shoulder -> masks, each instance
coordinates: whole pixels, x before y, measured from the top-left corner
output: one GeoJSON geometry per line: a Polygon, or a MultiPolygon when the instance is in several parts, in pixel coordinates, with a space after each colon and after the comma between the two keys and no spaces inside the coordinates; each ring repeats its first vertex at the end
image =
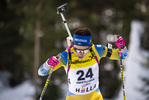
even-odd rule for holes
{"type": "Polygon", "coordinates": [[[93,49],[94,48],[98,51],[100,51],[105,50],[105,46],[103,45],[93,45],[93,49]]]}
{"type": "Polygon", "coordinates": [[[63,57],[67,57],[67,50],[64,51],[60,53],[58,54],[63,57]]]}
{"type": "Polygon", "coordinates": [[[107,49],[106,46],[102,45],[93,45],[92,49],[93,47],[93,50],[97,51],[97,52],[101,58],[103,55],[104,55],[107,49]]]}

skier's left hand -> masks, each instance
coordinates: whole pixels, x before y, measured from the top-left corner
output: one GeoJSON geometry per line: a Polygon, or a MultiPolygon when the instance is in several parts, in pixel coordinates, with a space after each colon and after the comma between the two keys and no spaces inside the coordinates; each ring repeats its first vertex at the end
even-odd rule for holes
{"type": "Polygon", "coordinates": [[[121,47],[123,49],[125,46],[125,41],[120,35],[119,37],[116,41],[115,44],[117,47],[121,47]]]}

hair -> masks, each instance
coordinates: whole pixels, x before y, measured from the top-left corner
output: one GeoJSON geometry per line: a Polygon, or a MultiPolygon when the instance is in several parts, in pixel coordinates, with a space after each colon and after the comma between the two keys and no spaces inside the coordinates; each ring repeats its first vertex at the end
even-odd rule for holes
{"type": "Polygon", "coordinates": [[[92,34],[90,30],[86,28],[80,28],[76,30],[74,34],[84,36],[91,36],[92,34]]]}

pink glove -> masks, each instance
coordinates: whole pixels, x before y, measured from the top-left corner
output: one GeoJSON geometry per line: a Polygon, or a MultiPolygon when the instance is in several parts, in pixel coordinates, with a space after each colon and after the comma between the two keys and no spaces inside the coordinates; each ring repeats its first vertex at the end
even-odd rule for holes
{"type": "Polygon", "coordinates": [[[120,37],[116,40],[115,45],[118,47],[124,47],[125,45],[125,40],[121,37],[120,37]]]}
{"type": "Polygon", "coordinates": [[[59,60],[54,56],[52,56],[48,61],[47,63],[53,67],[54,67],[59,64],[59,60]]]}

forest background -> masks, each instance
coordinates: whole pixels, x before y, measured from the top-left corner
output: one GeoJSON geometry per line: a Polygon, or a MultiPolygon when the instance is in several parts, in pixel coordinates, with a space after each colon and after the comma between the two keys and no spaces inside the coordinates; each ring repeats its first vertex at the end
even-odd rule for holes
{"type": "MultiPolygon", "coordinates": [[[[57,13],[57,7],[65,3],[69,4],[68,5],[68,12],[64,14],[65,16],[71,32],[73,34],[76,29],[81,27],[83,28],[85,27],[90,29],[93,34],[93,42],[96,44],[101,44],[105,45],[109,42],[111,42],[114,46],[113,42],[106,40],[106,36],[111,35],[119,34],[123,36],[126,41],[126,47],[129,43],[130,25],[131,21],[137,20],[149,23],[149,0],[90,0],[31,0],[2,0],[0,4],[0,67],[0,72],[6,71],[12,74],[9,79],[9,83],[11,87],[13,87],[25,81],[31,79],[35,87],[35,100],[40,96],[41,90],[39,90],[39,86],[41,89],[45,83],[46,77],[40,77],[37,75],[37,71],[41,64],[45,62],[49,57],[56,55],[66,49],[66,38],[68,35],[62,21],[61,17],[57,13]],[[38,80],[42,80],[42,84],[39,84],[38,80]]],[[[106,98],[112,98],[117,94],[120,89],[121,85],[121,79],[117,77],[120,71],[119,66],[116,61],[111,61],[106,58],[102,58],[100,66],[100,83],[102,95],[106,98]],[[106,62],[110,62],[110,64],[114,65],[113,69],[109,70],[105,68],[106,62]]],[[[46,93],[45,98],[51,98],[51,100],[57,100],[63,95],[59,90],[58,86],[54,80],[59,78],[60,84],[66,82],[67,80],[65,73],[63,69],[60,69],[53,74],[53,75],[49,86],[46,93]]],[[[141,43],[143,48],[149,50],[147,40],[143,38],[141,43]]],[[[146,35],[148,32],[146,29],[146,35]]]]}

